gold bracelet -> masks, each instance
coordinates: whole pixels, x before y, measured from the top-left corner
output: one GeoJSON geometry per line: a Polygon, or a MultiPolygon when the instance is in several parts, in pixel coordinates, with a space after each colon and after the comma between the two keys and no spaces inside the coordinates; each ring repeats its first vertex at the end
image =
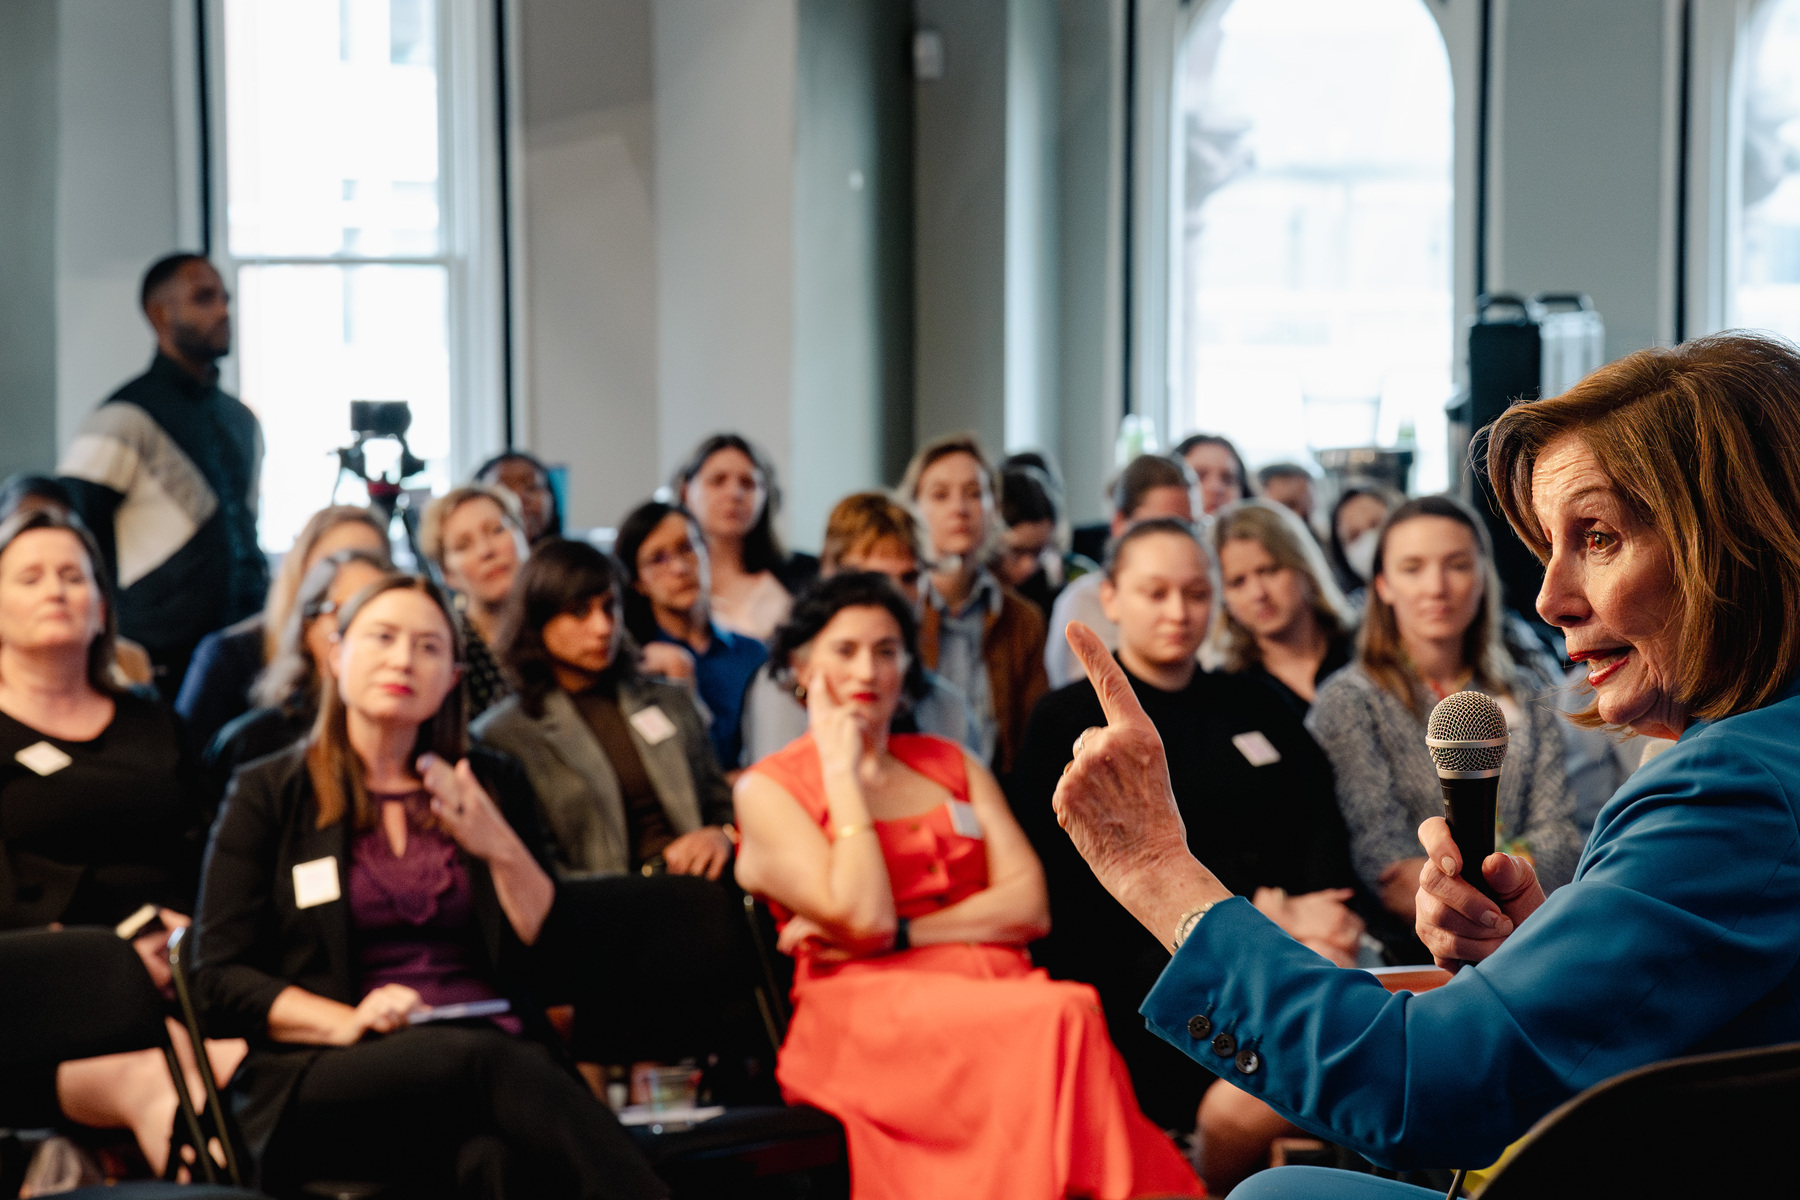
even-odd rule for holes
{"type": "Polygon", "coordinates": [[[874,823],[861,823],[839,827],[836,831],[835,840],[840,841],[867,832],[874,832],[874,823]]]}

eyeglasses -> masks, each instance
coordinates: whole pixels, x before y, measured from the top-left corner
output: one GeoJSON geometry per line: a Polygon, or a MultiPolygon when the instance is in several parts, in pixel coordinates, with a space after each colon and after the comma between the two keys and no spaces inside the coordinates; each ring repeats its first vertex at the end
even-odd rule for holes
{"type": "Polygon", "coordinates": [[[691,541],[684,540],[667,550],[659,550],[642,562],[641,573],[663,572],[677,564],[697,561],[698,554],[691,541]]]}
{"type": "Polygon", "coordinates": [[[321,616],[335,615],[342,607],[338,602],[325,598],[304,603],[302,610],[303,620],[309,622],[321,616]]]}

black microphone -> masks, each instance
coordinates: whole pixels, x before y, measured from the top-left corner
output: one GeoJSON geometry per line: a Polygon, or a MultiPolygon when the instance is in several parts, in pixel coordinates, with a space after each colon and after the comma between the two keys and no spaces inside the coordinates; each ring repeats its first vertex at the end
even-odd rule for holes
{"type": "Polygon", "coordinates": [[[1481,863],[1493,852],[1498,782],[1509,739],[1506,721],[1495,701],[1478,691],[1460,691],[1438,702],[1428,721],[1426,743],[1439,776],[1447,822],[1462,859],[1461,878],[1497,904],[1499,899],[1483,877],[1481,863]]]}

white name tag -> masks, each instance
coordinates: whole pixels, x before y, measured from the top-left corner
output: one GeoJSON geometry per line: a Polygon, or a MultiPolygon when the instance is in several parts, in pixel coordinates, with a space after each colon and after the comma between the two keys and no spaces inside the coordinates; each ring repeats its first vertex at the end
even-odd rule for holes
{"type": "Polygon", "coordinates": [[[633,726],[649,745],[656,746],[677,734],[677,728],[672,721],[659,706],[652,705],[631,715],[630,721],[633,726]]]}
{"type": "Polygon", "coordinates": [[[14,759],[40,776],[49,776],[71,765],[73,760],[68,754],[46,741],[40,741],[16,753],[14,759]]]}
{"type": "Polygon", "coordinates": [[[337,861],[335,857],[330,856],[297,865],[293,868],[293,878],[296,906],[304,909],[338,900],[341,896],[337,861]]]}
{"type": "Polygon", "coordinates": [[[974,839],[984,839],[984,833],[973,805],[966,801],[952,800],[947,803],[954,832],[961,836],[974,839]]]}
{"type": "Polygon", "coordinates": [[[1261,731],[1253,731],[1233,736],[1232,741],[1251,765],[1257,767],[1271,765],[1280,761],[1281,755],[1261,731]]]}

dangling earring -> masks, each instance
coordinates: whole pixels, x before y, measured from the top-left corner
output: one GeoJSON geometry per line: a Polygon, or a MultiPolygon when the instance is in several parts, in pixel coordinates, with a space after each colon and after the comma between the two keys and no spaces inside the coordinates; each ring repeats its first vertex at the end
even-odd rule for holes
{"type": "Polygon", "coordinates": [[[796,681],[792,690],[795,699],[804,705],[807,698],[807,689],[803,682],[796,681]]]}

